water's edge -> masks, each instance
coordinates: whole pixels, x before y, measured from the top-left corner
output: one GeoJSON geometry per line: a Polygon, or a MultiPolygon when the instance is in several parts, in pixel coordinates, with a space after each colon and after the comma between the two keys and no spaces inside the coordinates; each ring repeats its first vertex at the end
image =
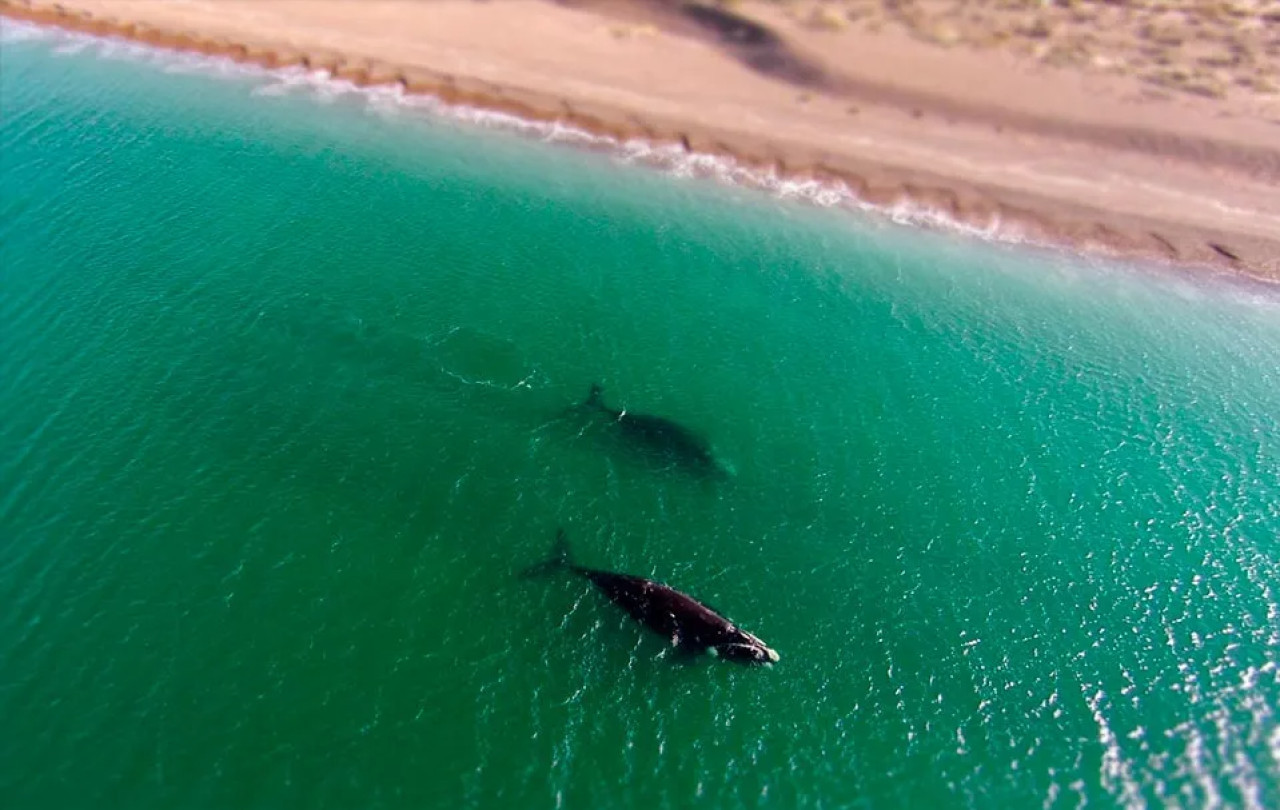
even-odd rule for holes
{"type": "Polygon", "coordinates": [[[1243,263],[1210,240],[1201,255],[1191,256],[1157,233],[1134,233],[1097,220],[1074,221],[994,199],[961,200],[951,190],[905,181],[887,186],[860,173],[823,162],[788,160],[767,144],[739,143],[725,132],[698,133],[665,121],[640,120],[633,113],[593,107],[591,111],[542,93],[363,59],[351,61],[331,53],[314,53],[158,30],[153,27],[63,10],[17,5],[11,0],[0,0],[0,21],[56,29],[66,35],[125,40],[147,48],[183,53],[266,72],[287,83],[327,84],[332,92],[360,92],[485,126],[506,129],[548,142],[614,153],[630,161],[682,176],[709,178],[829,208],[841,208],[899,225],[942,231],[971,238],[1050,251],[1127,261],[1155,271],[1231,277],[1280,287],[1280,280],[1265,268],[1243,263]]]}

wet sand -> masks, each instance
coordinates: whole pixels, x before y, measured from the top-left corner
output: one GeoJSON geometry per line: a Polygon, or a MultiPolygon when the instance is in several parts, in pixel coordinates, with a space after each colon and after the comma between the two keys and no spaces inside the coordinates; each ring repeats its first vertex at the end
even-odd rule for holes
{"type": "Polygon", "coordinates": [[[0,0],[0,13],[16,18],[277,67],[308,66],[363,85],[400,84],[405,90],[545,121],[557,120],[603,135],[666,142],[792,176],[842,182],[864,202],[877,208],[922,210],[1003,236],[1082,250],[1280,277],[1280,5],[1260,2],[1070,3],[1062,7],[1023,2],[672,3],[655,0],[583,0],[565,5],[529,0],[288,0],[62,0],[0,0]]]}

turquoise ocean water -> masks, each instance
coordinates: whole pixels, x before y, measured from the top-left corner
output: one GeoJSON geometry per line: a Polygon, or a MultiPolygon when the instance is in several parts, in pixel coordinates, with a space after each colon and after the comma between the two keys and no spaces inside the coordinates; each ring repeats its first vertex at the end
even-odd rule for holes
{"type": "Polygon", "coordinates": [[[214,71],[6,25],[0,66],[0,808],[843,807],[1280,807],[1280,295],[1240,283],[1113,266],[931,234],[662,172],[369,99],[214,71]],[[520,580],[518,570],[545,557],[563,526],[581,562],[661,578],[715,605],[782,653],[774,668],[681,661],[580,580],[520,580]],[[711,481],[635,458],[595,424],[561,417],[597,381],[618,407],[667,415],[707,435],[735,476],[711,481]]]}

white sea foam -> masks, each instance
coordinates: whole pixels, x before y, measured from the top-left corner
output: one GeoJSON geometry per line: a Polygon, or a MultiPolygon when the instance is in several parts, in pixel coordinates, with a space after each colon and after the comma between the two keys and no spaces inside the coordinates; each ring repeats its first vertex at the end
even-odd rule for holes
{"type": "Polygon", "coordinates": [[[74,55],[82,52],[85,48],[89,47],[90,43],[85,41],[72,41],[56,46],[53,50],[53,54],[61,56],[70,55],[74,55]]]}
{"type": "Polygon", "coordinates": [[[5,17],[0,17],[0,44],[15,43],[26,41],[46,40],[54,38],[59,33],[55,30],[5,17]]]}
{"type": "Polygon", "coordinates": [[[256,88],[260,91],[277,90],[276,94],[282,94],[315,86],[327,79],[328,75],[325,71],[311,70],[301,67],[288,67],[274,70],[266,74],[274,81],[256,88]]]}
{"type": "MultiPolygon", "coordinates": [[[[728,156],[687,151],[679,144],[653,142],[638,138],[621,139],[599,135],[563,121],[534,121],[506,112],[467,105],[449,104],[436,97],[406,93],[400,85],[361,87],[323,71],[307,71],[297,68],[269,69],[250,67],[245,71],[265,81],[252,91],[257,96],[281,96],[296,93],[308,93],[320,103],[331,103],[342,96],[361,99],[371,114],[396,118],[404,109],[478,126],[516,133],[550,143],[611,151],[620,162],[650,167],[679,178],[708,179],[731,185],[762,190],[784,200],[796,200],[826,208],[844,208],[884,216],[898,224],[952,231],[987,240],[1020,243],[1031,243],[1019,230],[1007,227],[996,217],[982,226],[960,221],[939,210],[906,201],[885,207],[865,202],[842,181],[779,174],[773,167],[751,167],[728,156]]],[[[202,63],[237,65],[231,60],[220,57],[194,56],[202,63]]]]}

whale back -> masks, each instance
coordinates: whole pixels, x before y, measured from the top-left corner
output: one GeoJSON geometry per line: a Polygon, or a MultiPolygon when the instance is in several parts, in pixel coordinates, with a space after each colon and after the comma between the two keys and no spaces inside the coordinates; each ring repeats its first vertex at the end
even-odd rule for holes
{"type": "Polygon", "coordinates": [[[698,600],[669,586],[638,576],[588,569],[579,569],[593,584],[612,601],[624,609],[631,617],[676,645],[704,648],[738,640],[736,628],[729,620],[698,600]]]}
{"type": "Polygon", "coordinates": [[[740,629],[713,608],[667,585],[639,576],[584,567],[573,562],[565,532],[561,528],[556,535],[556,542],[550,558],[524,569],[524,576],[542,576],[559,572],[571,572],[587,579],[610,600],[624,609],[632,618],[670,641],[672,645],[692,652],[711,651],[729,660],[747,664],[767,664],[779,661],[779,655],[753,634],[740,629]]]}
{"type": "Polygon", "coordinates": [[[685,427],[667,418],[642,414],[631,414],[624,412],[618,418],[619,429],[636,439],[649,445],[655,449],[660,450],[702,463],[711,463],[711,447],[704,439],[685,427]]]}
{"type": "Polygon", "coordinates": [[[719,467],[708,441],[692,430],[666,417],[619,410],[610,407],[603,401],[603,389],[599,384],[593,384],[583,406],[608,414],[617,431],[632,445],[651,454],[703,471],[720,471],[719,467]]]}

